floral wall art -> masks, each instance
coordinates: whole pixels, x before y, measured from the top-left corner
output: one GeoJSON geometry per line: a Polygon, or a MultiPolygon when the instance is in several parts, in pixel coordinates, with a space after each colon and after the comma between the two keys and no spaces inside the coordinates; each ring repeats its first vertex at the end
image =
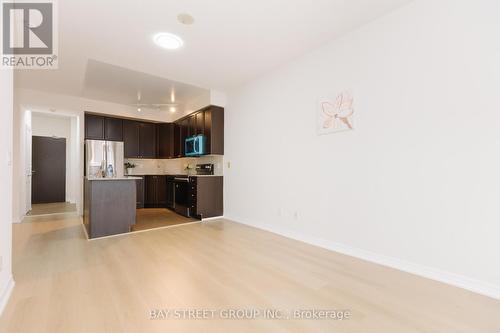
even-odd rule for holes
{"type": "Polygon", "coordinates": [[[326,98],[322,98],[319,100],[318,113],[318,123],[317,128],[318,134],[327,134],[344,131],[349,131],[354,129],[353,124],[353,117],[355,112],[354,107],[354,99],[349,92],[346,91],[341,93],[333,100],[326,98]]]}

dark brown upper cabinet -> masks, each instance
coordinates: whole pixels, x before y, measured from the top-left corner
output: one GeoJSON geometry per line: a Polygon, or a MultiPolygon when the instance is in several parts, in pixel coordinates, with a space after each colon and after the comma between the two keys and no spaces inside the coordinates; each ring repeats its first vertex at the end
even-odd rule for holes
{"type": "Polygon", "coordinates": [[[157,132],[156,134],[157,125],[153,123],[140,123],[139,130],[139,148],[140,158],[152,158],[150,159],[156,158],[157,149],[156,148],[157,132]]]}
{"type": "Polygon", "coordinates": [[[180,146],[181,156],[185,156],[185,142],[186,138],[190,136],[189,131],[190,121],[189,123],[189,118],[184,118],[179,122],[180,132],[180,146]]]}
{"type": "Polygon", "coordinates": [[[181,126],[177,124],[173,123],[163,123],[157,125],[157,147],[158,151],[157,153],[157,157],[163,159],[177,158],[182,157],[182,151],[183,147],[181,139],[181,126]]]}
{"type": "Polygon", "coordinates": [[[85,139],[94,140],[123,141],[123,136],[122,119],[102,116],[90,114],[85,114],[85,139]]]}
{"type": "Polygon", "coordinates": [[[105,140],[112,141],[123,141],[123,119],[105,117],[105,140]]]}
{"type": "Polygon", "coordinates": [[[207,146],[207,154],[224,155],[224,110],[222,107],[212,106],[205,110],[205,134],[207,137],[207,142],[209,142],[209,146],[207,146]],[[207,133],[207,129],[209,130],[207,133]]]}
{"type": "Polygon", "coordinates": [[[196,132],[195,135],[200,135],[204,134],[205,118],[205,112],[201,111],[202,112],[197,112],[195,115],[196,122],[194,123],[196,124],[195,127],[196,132]]]}
{"type": "Polygon", "coordinates": [[[195,135],[204,135],[206,139],[206,154],[224,155],[224,109],[216,106],[209,106],[180,119],[174,123],[166,123],[158,124],[142,121],[137,121],[103,116],[92,114],[85,114],[85,139],[117,141],[124,141],[124,158],[176,158],[184,156],[185,142],[186,138],[195,135]]]}
{"type": "Polygon", "coordinates": [[[105,117],[101,116],[93,115],[89,114],[85,114],[85,139],[94,140],[105,140],[105,117]]]}
{"type": "Polygon", "coordinates": [[[127,120],[123,120],[123,130],[124,152],[124,158],[140,158],[139,143],[139,123],[135,121],[127,120]]]}
{"type": "Polygon", "coordinates": [[[187,117],[188,130],[187,131],[187,137],[190,137],[196,135],[196,118],[195,114],[192,114],[187,117]]]}
{"type": "Polygon", "coordinates": [[[164,123],[158,125],[158,158],[165,159],[177,157],[180,155],[180,137],[178,137],[176,141],[175,130],[175,124],[171,123],[164,123]],[[177,141],[178,148],[175,147],[177,141]]]}
{"type": "Polygon", "coordinates": [[[125,151],[125,158],[156,158],[156,124],[129,120],[123,120],[123,141],[125,145],[124,149],[125,151]]]}
{"type": "Polygon", "coordinates": [[[182,155],[184,155],[184,143],[186,138],[190,136],[202,134],[206,136],[206,154],[224,155],[224,109],[216,106],[209,106],[175,122],[180,128],[180,138],[182,145],[182,155]]]}
{"type": "Polygon", "coordinates": [[[174,144],[173,157],[178,158],[178,157],[182,157],[183,147],[181,128],[182,127],[178,124],[174,124],[174,144]]]}
{"type": "Polygon", "coordinates": [[[123,120],[123,130],[124,152],[125,158],[156,158],[157,150],[156,148],[157,132],[156,124],[152,123],[140,122],[127,120],[123,120]]]}
{"type": "Polygon", "coordinates": [[[211,106],[202,110],[203,114],[203,134],[207,138],[206,143],[206,150],[207,154],[222,155],[224,154],[224,109],[220,107],[215,106],[211,106]]]}

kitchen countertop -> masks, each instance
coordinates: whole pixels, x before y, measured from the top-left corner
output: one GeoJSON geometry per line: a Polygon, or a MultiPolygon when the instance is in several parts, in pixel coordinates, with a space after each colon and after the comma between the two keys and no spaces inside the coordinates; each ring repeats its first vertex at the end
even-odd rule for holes
{"type": "Polygon", "coordinates": [[[223,177],[223,175],[195,175],[177,174],[166,174],[152,173],[148,173],[146,174],[133,174],[135,175],[125,176],[128,177],[135,177],[154,176],[166,176],[185,177],[223,177]]]}
{"type": "Polygon", "coordinates": [[[87,180],[92,181],[115,181],[132,180],[136,180],[141,179],[140,177],[128,176],[123,176],[125,177],[103,178],[88,178],[86,177],[87,180]]]}

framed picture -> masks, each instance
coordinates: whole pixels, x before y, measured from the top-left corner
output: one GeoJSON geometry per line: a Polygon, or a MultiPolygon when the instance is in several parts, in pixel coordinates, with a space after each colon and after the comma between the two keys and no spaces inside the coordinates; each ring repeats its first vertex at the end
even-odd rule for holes
{"type": "Polygon", "coordinates": [[[354,129],[353,119],[354,117],[354,100],[350,93],[346,91],[339,94],[335,100],[324,98],[319,99],[317,114],[317,129],[318,135],[327,134],[345,131],[350,131],[354,129]]]}

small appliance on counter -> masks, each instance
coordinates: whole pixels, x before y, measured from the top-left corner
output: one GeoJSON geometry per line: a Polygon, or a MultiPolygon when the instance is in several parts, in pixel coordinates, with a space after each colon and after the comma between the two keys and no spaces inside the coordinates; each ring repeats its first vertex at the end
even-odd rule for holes
{"type": "Polygon", "coordinates": [[[214,175],[214,164],[197,164],[196,167],[196,175],[214,175]]]}
{"type": "Polygon", "coordinates": [[[206,140],[204,135],[195,135],[197,136],[192,136],[185,139],[185,156],[200,156],[205,154],[206,150],[205,151],[205,146],[206,140]]]}

